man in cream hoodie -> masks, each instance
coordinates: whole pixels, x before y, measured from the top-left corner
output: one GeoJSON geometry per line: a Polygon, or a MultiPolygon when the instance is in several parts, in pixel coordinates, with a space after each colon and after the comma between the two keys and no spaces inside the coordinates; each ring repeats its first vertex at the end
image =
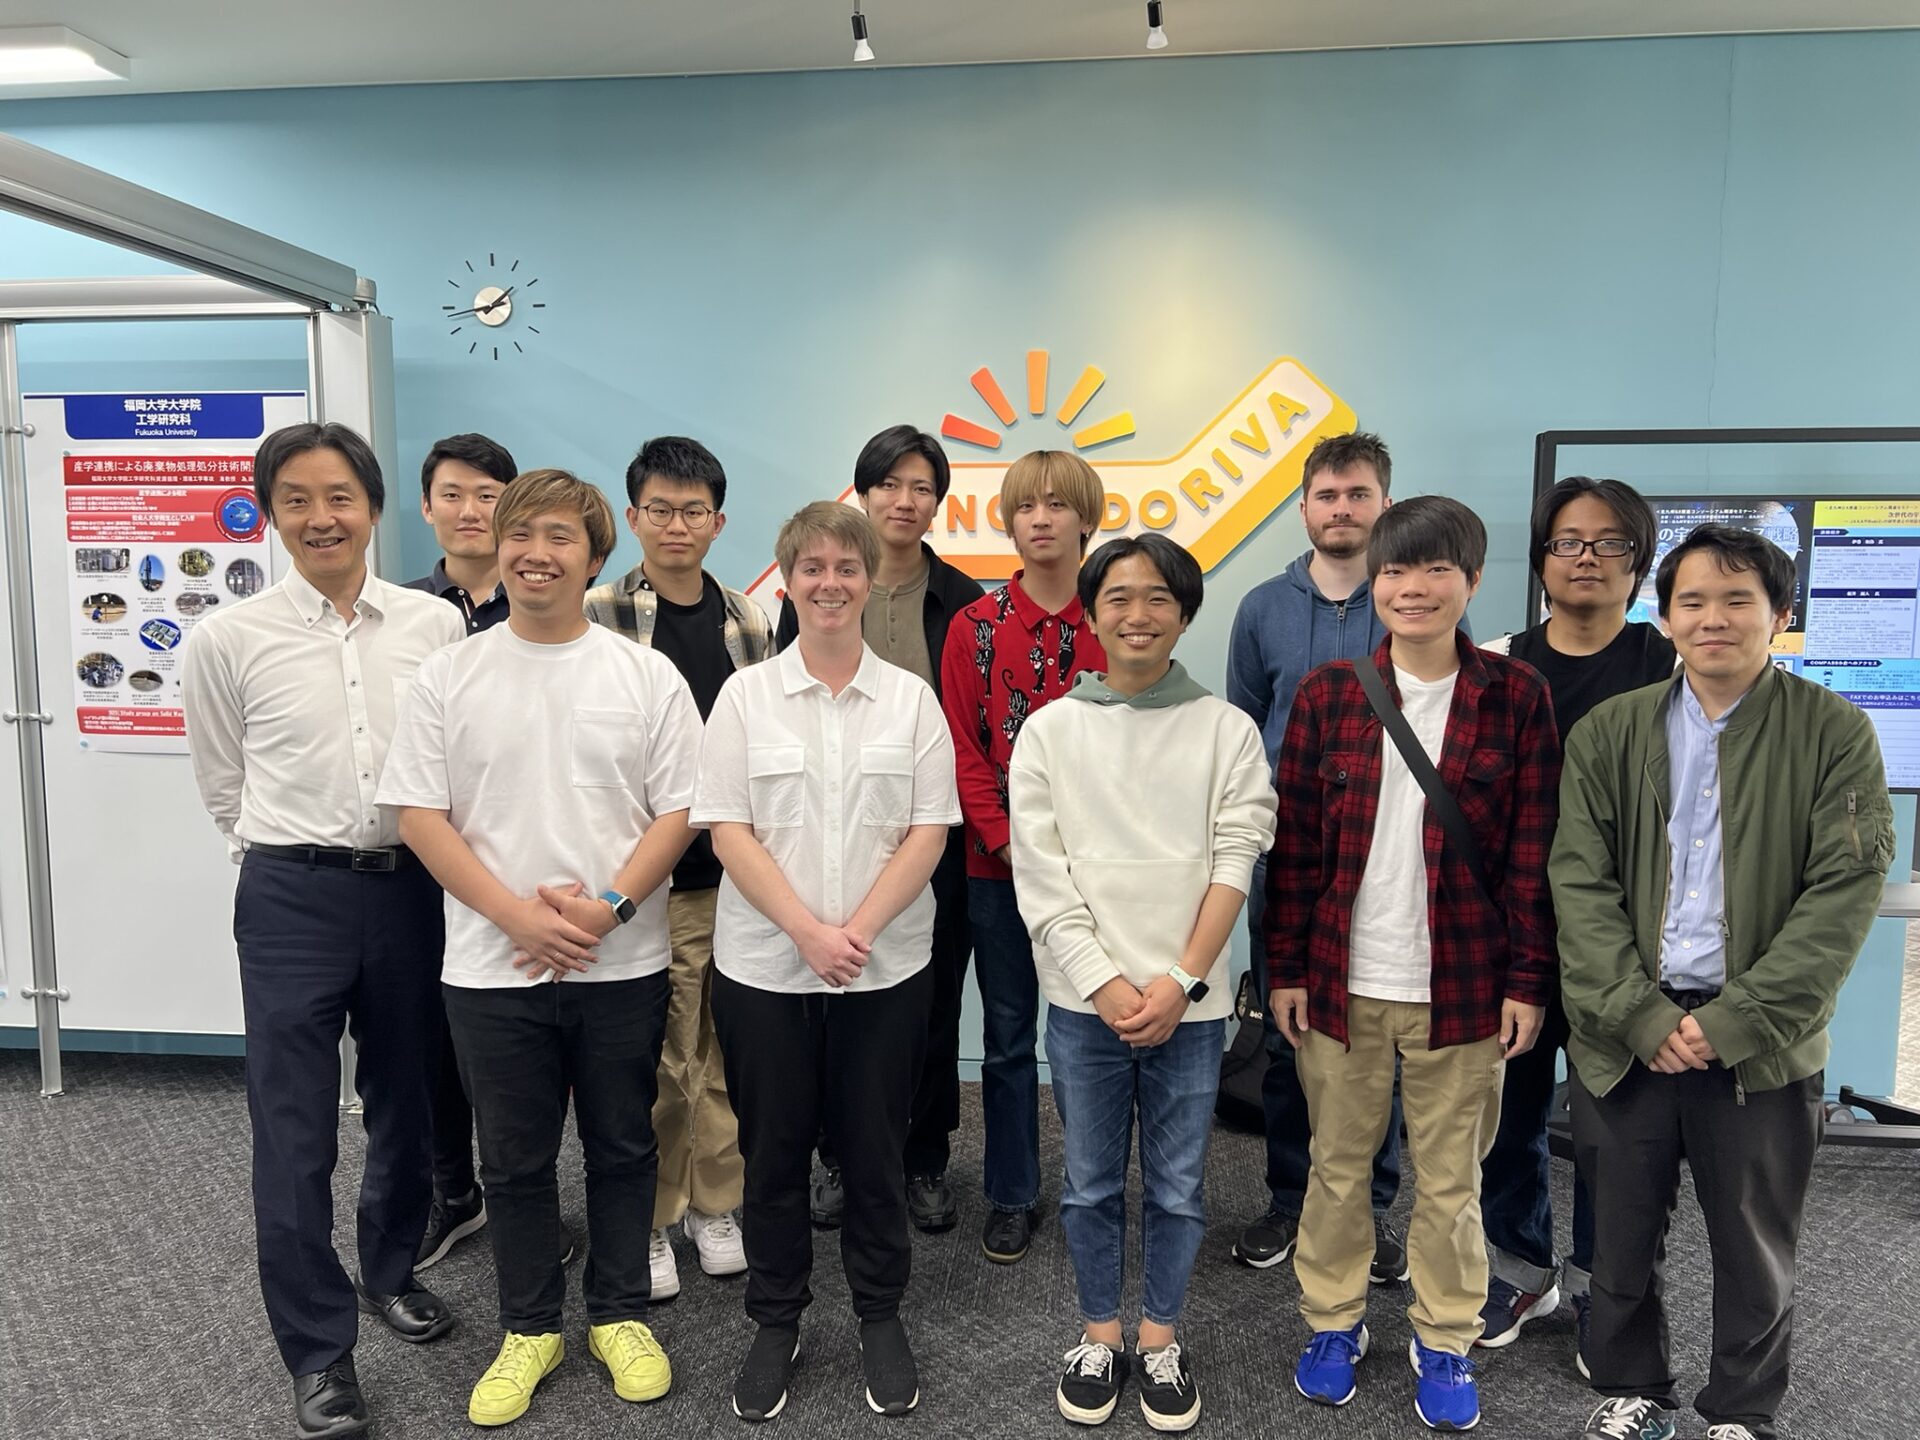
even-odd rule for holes
{"type": "Polygon", "coordinates": [[[1085,1333],[1069,1353],[1055,1399],[1063,1417],[1094,1425],[1112,1415],[1129,1367],[1121,1319],[1127,1157],[1137,1103],[1143,1186],[1143,1285],[1138,1346],[1142,1413],[1155,1430],[1186,1430],[1200,1417],[1199,1393],[1174,1331],[1204,1229],[1202,1181],[1230,996],[1227,944],[1248,890],[1254,860],[1272,844],[1276,803],[1259,732],[1249,717],[1196,684],[1170,654],[1202,602],[1202,575],[1192,556],[1162,536],[1152,534],[1103,544],[1081,571],[1078,594],[1108,657],[1108,671],[1083,673],[1068,694],[1027,721],[1009,768],[1013,868],[1020,911],[1033,937],[1039,982],[1050,1004],[1047,1033],[1053,1096],[1062,1121],[1066,1170],[1060,1211],[1076,1273],[1085,1333]]]}

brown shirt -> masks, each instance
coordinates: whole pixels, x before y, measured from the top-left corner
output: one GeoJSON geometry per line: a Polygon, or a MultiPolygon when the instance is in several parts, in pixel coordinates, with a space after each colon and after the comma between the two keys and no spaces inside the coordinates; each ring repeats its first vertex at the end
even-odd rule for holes
{"type": "Polygon", "coordinates": [[[875,583],[863,616],[863,638],[881,659],[913,673],[930,685],[934,684],[933,666],[926,642],[924,610],[930,569],[924,566],[914,579],[899,586],[889,587],[875,583]]]}

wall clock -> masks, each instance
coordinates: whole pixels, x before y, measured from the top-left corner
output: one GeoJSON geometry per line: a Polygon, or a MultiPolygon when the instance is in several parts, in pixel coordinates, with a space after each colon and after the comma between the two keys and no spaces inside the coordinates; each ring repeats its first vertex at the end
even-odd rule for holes
{"type": "Polygon", "coordinates": [[[538,312],[546,309],[546,302],[532,295],[540,279],[523,271],[520,258],[502,263],[496,252],[488,252],[484,266],[463,259],[463,270],[446,282],[460,294],[459,300],[441,305],[443,317],[449,324],[449,335],[465,342],[467,354],[498,361],[506,353],[525,353],[522,338],[540,334],[538,312]]]}

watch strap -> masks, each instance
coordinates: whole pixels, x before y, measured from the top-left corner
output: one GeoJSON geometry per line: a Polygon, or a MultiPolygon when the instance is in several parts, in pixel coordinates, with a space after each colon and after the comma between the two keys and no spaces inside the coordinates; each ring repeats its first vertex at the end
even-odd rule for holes
{"type": "Polygon", "coordinates": [[[615,890],[610,889],[601,893],[599,898],[609,904],[613,911],[617,924],[625,924],[632,918],[637,908],[634,901],[615,890]]]}

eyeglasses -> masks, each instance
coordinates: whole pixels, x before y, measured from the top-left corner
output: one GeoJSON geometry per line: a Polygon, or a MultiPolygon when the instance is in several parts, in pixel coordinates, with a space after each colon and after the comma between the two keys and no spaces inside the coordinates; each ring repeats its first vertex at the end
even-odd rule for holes
{"type": "Polygon", "coordinates": [[[661,501],[654,501],[640,507],[650,523],[657,528],[664,528],[670,524],[675,515],[679,515],[690,530],[701,530],[707,526],[715,512],[707,505],[697,502],[681,506],[673,506],[661,501]]]}
{"type": "Polygon", "coordinates": [[[1637,547],[1634,541],[1622,538],[1605,538],[1597,540],[1585,540],[1569,537],[1562,537],[1549,540],[1544,547],[1549,554],[1562,558],[1578,558],[1589,549],[1599,558],[1620,558],[1630,555],[1637,547]]]}

